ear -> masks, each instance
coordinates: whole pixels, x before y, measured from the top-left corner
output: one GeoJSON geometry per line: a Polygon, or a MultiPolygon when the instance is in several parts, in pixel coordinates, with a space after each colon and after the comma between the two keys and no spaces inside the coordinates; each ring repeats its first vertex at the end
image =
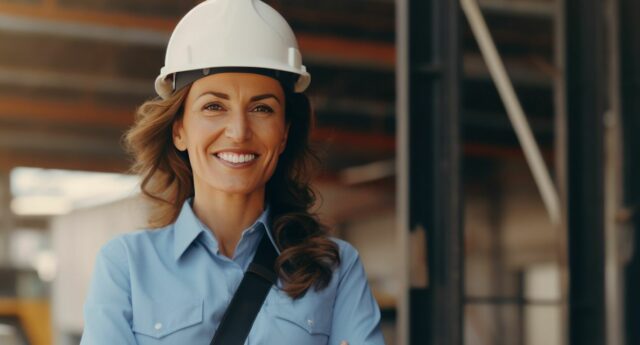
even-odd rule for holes
{"type": "Polygon", "coordinates": [[[187,149],[186,140],[184,129],[182,122],[182,119],[178,119],[174,121],[172,128],[172,135],[174,146],[180,151],[184,151],[187,149]]]}
{"type": "Polygon", "coordinates": [[[291,123],[287,123],[285,126],[285,130],[282,141],[280,144],[279,150],[279,154],[282,154],[284,151],[286,147],[288,136],[289,131],[291,123]]]}

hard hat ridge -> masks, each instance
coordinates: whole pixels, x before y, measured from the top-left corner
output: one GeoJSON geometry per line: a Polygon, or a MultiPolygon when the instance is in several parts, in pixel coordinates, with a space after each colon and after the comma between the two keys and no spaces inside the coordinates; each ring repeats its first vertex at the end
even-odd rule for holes
{"type": "MultiPolygon", "coordinates": [[[[156,93],[165,99],[179,88],[175,80],[189,80],[175,75],[185,72],[209,68],[215,71],[221,67],[254,68],[262,70],[272,70],[286,72],[298,76],[292,88],[296,92],[303,92],[310,82],[310,76],[303,64],[294,33],[283,17],[270,6],[259,0],[206,0],[193,8],[177,24],[168,43],[164,64],[155,82],[156,93]]],[[[198,74],[190,73],[191,79],[198,74]]]]}

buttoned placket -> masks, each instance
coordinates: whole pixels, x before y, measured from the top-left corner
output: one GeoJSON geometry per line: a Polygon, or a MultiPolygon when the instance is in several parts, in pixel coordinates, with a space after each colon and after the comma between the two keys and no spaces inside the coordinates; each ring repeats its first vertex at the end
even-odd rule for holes
{"type": "Polygon", "coordinates": [[[245,270],[248,266],[258,245],[261,238],[260,234],[266,235],[266,230],[263,224],[259,222],[255,223],[249,228],[244,231],[237,245],[237,247],[232,258],[225,256],[220,253],[219,246],[214,234],[202,223],[198,220],[199,225],[203,231],[198,237],[198,241],[210,255],[212,259],[217,261],[221,264],[232,268],[225,271],[225,277],[229,302],[243,278],[245,270]]]}

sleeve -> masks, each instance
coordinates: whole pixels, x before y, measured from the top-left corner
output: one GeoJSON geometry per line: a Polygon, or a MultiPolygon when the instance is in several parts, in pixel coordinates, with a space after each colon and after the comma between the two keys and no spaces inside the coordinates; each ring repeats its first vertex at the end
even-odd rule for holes
{"type": "Polygon", "coordinates": [[[120,238],[114,238],[103,246],[97,255],[87,297],[83,308],[84,318],[84,328],[80,345],[110,345],[115,344],[136,345],[136,340],[131,328],[132,318],[131,293],[127,255],[124,244],[120,238]]]}
{"type": "Polygon", "coordinates": [[[346,341],[351,345],[384,345],[384,339],[380,327],[381,315],[379,307],[371,292],[364,269],[356,249],[344,241],[343,249],[341,254],[340,277],[333,313],[332,330],[329,341],[330,345],[339,345],[342,341],[346,341]]]}

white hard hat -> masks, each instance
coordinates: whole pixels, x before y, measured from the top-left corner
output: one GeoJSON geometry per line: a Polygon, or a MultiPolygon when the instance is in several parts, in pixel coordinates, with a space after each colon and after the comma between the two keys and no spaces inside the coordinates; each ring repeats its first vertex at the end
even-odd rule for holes
{"type": "Polygon", "coordinates": [[[310,75],[302,63],[302,59],[294,33],[283,17],[273,8],[259,0],[206,0],[193,8],[179,21],[170,38],[166,51],[165,64],[155,82],[155,89],[159,96],[166,100],[176,89],[175,81],[177,73],[184,72],[197,73],[202,70],[202,77],[219,68],[226,70],[246,68],[257,70],[281,71],[296,76],[293,87],[293,92],[303,92],[310,83],[310,75]]]}

